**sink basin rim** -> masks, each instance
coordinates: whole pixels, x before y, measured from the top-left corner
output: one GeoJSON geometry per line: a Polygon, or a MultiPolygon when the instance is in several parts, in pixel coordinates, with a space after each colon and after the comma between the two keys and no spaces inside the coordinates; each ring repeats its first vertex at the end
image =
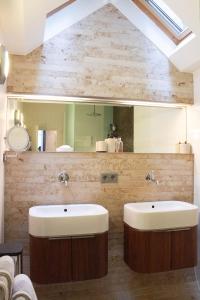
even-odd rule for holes
{"type": "Polygon", "coordinates": [[[40,218],[55,218],[60,217],[58,218],[74,217],[83,216],[81,217],[88,216],[93,216],[95,211],[95,215],[99,215],[108,213],[107,209],[102,206],[98,204],[68,204],[64,205],[62,204],[60,205],[42,205],[34,206],[29,209],[29,216],[40,218]],[[72,208],[73,210],[75,207],[78,208],[84,207],[84,212],[81,215],[80,211],[80,209],[78,214],[73,211],[69,210],[72,208]],[[49,211],[50,209],[54,209],[53,214],[49,215],[43,211],[47,209],[49,211]],[[60,209],[59,214],[60,212],[64,213],[62,215],[58,214],[56,216],[55,212],[55,208],[56,209],[60,209]],[[88,211],[89,208],[94,208],[93,212],[92,214],[92,210],[88,211]],[[65,213],[64,209],[68,209],[65,213]],[[86,211],[85,209],[86,207],[87,209],[86,211]]]}
{"type": "Polygon", "coordinates": [[[34,206],[29,209],[29,234],[36,237],[55,237],[70,236],[85,235],[102,233],[108,231],[108,210],[102,206],[97,204],[69,204],[65,205],[48,205],[34,206]],[[70,208],[71,212],[70,216],[69,210],[64,213],[64,209],[69,209],[70,208]],[[80,211],[76,214],[77,209],[82,210],[80,215],[80,211]],[[45,212],[45,208],[51,213],[45,212]],[[88,212],[88,208],[90,208],[89,214],[88,212]],[[60,212],[60,214],[57,213],[60,212]]]}
{"type": "Polygon", "coordinates": [[[157,213],[164,212],[174,211],[187,210],[191,210],[198,209],[198,206],[194,204],[189,203],[184,201],[170,200],[172,201],[153,201],[137,202],[127,203],[123,206],[126,207],[130,207],[128,208],[133,209],[138,212],[149,213],[154,213],[159,212],[157,213]],[[168,208],[166,209],[162,209],[167,207],[163,205],[168,205],[168,208]],[[146,208],[145,206],[151,206],[150,208],[146,208]],[[158,206],[158,210],[156,206],[158,206]],[[153,205],[154,207],[152,208],[153,205]],[[160,211],[159,209],[160,207],[160,211]]]}
{"type": "Polygon", "coordinates": [[[162,201],[136,202],[128,203],[124,205],[124,222],[133,228],[140,230],[153,230],[176,229],[181,228],[192,227],[198,225],[198,208],[196,205],[182,201],[175,201],[162,201]],[[151,206],[154,205],[154,208],[151,206]]]}

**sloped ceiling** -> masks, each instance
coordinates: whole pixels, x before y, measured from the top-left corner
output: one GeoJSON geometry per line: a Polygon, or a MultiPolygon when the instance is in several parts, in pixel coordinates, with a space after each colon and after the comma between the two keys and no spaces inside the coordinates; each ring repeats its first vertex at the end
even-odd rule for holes
{"type": "Polygon", "coordinates": [[[200,66],[200,35],[199,0],[164,0],[183,20],[193,31],[193,36],[189,39],[177,47],[169,39],[145,14],[141,12],[131,0],[77,0],[72,4],[68,8],[65,13],[63,22],[60,17],[56,19],[60,21],[56,25],[53,19],[46,19],[47,13],[67,1],[65,0],[16,0],[0,0],[0,20],[2,31],[0,34],[0,42],[4,43],[12,54],[25,55],[42,44],[45,38],[51,37],[56,34],[61,30],[70,26],[91,14],[108,3],[111,3],[118,9],[158,47],[175,65],[179,70],[192,72],[200,66]]]}
{"type": "MultiPolygon", "coordinates": [[[[42,44],[44,40],[44,36],[48,12],[52,11],[52,10],[66,2],[66,0],[4,0],[0,0],[0,22],[2,25],[3,38],[2,42],[6,45],[10,53],[14,54],[25,55],[27,54],[42,44]]],[[[66,18],[69,18],[75,22],[79,21],[87,16],[91,13],[103,6],[108,1],[100,0],[77,0],[69,6],[69,11],[66,16],[66,18]]],[[[68,24],[69,27],[73,22],[68,24]]]]}
{"type": "Polygon", "coordinates": [[[193,94],[192,75],[187,73],[180,73],[170,62],[165,55],[160,52],[156,46],[148,39],[134,26],[112,5],[108,4],[83,20],[77,23],[43,44],[44,45],[25,56],[12,55],[12,66],[8,81],[8,92],[36,94],[47,94],[63,96],[84,96],[121,98],[147,101],[151,101],[175,103],[193,103],[193,94]]]}

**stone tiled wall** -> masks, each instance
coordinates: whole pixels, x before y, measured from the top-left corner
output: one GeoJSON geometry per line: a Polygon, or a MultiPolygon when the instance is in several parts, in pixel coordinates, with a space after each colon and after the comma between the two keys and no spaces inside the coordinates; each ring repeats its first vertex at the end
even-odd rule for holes
{"type": "Polygon", "coordinates": [[[108,4],[89,16],[48,41],[28,55],[24,56],[11,55],[11,67],[8,82],[8,92],[66,96],[76,96],[106,97],[150,101],[154,101],[176,103],[193,103],[193,79],[192,74],[188,73],[179,72],[165,56],[156,47],[153,43],[149,40],[112,5],[108,4]]]}
{"type": "Polygon", "coordinates": [[[127,202],[138,201],[161,200],[183,200],[189,202],[193,202],[193,155],[169,154],[153,154],[115,153],[117,154],[105,153],[36,153],[26,152],[20,156],[21,160],[14,158],[8,158],[5,163],[5,240],[22,240],[27,247],[28,244],[28,210],[31,206],[45,204],[89,203],[96,203],[101,204],[109,210],[110,218],[110,233],[111,245],[115,239],[115,245],[122,243],[122,237],[123,225],[122,221],[123,215],[123,205],[127,202]],[[104,172],[110,172],[113,171],[119,173],[119,180],[117,184],[100,184],[100,174],[104,172]],[[71,178],[67,187],[57,181],[57,175],[61,170],[66,170],[71,178]],[[155,170],[156,177],[159,181],[159,186],[145,181],[145,175],[150,170],[155,170]]]}

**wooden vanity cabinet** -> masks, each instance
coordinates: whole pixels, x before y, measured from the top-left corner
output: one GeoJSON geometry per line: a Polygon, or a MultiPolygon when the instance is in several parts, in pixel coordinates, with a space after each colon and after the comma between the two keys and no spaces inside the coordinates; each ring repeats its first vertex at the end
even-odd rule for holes
{"type": "Polygon", "coordinates": [[[171,238],[172,242],[171,247],[171,269],[176,269],[188,267],[192,267],[196,265],[197,265],[197,256],[198,258],[197,249],[197,226],[196,226],[187,230],[175,231],[171,231],[171,238]]]}
{"type": "Polygon", "coordinates": [[[197,226],[190,228],[180,230],[176,231],[142,231],[132,228],[124,222],[124,261],[128,264],[130,268],[137,272],[142,273],[149,273],[167,271],[181,268],[192,267],[197,264],[197,226]]]}
{"type": "Polygon", "coordinates": [[[83,238],[72,237],[72,280],[76,281],[79,280],[83,280],[102,277],[107,274],[108,266],[108,236],[104,234],[99,234],[99,235],[83,238]]]}
{"type": "Polygon", "coordinates": [[[52,238],[41,238],[30,236],[30,275],[33,282],[44,284],[51,283],[55,283],[73,281],[90,279],[102,277],[106,275],[108,270],[108,232],[89,236],[76,237],[52,238]]]}
{"type": "Polygon", "coordinates": [[[71,271],[71,239],[54,239],[42,238],[34,237],[30,236],[30,272],[31,278],[33,282],[45,284],[46,283],[63,282],[72,280],[71,271]]]}

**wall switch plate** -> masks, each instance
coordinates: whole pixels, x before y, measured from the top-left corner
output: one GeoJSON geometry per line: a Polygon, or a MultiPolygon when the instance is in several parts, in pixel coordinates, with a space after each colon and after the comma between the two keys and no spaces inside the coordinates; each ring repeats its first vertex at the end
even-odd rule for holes
{"type": "Polygon", "coordinates": [[[107,183],[118,183],[118,174],[116,173],[102,173],[101,176],[101,182],[102,184],[107,183]]]}

